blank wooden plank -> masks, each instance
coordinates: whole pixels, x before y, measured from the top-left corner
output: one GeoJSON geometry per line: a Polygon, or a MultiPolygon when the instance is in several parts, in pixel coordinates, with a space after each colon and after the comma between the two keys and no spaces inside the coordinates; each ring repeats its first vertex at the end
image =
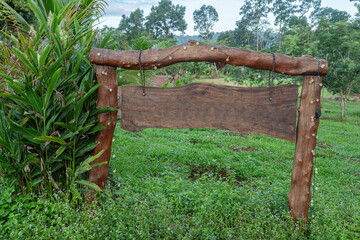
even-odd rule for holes
{"type": "Polygon", "coordinates": [[[140,131],[146,128],[167,128],[171,129],[188,128],[211,128],[259,134],[288,140],[292,142],[296,141],[296,121],[298,89],[298,85],[284,85],[273,87],[235,87],[225,86],[203,83],[191,83],[179,87],[169,88],[149,87],[145,87],[145,96],[142,95],[143,87],[126,85],[122,88],[122,118],[121,127],[126,130],[133,131],[140,131]]]}

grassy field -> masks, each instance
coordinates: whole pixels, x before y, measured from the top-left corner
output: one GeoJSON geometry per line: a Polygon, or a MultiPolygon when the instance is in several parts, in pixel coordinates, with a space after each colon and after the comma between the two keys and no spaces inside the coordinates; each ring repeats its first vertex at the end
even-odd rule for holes
{"type": "Polygon", "coordinates": [[[337,101],[325,100],[322,117],[320,123],[315,165],[317,169],[313,189],[314,202],[310,209],[310,223],[306,232],[293,231],[293,225],[288,209],[287,195],[290,188],[290,180],[294,151],[294,144],[284,140],[249,134],[209,129],[184,129],[180,130],[148,129],[138,133],[123,131],[120,127],[120,122],[116,129],[111,160],[110,178],[107,189],[99,200],[99,204],[90,209],[77,209],[70,204],[59,199],[51,200],[39,199],[34,203],[30,196],[23,197],[21,201],[10,199],[8,204],[11,210],[6,223],[2,222],[1,233],[9,239],[360,239],[360,102],[349,102],[346,121],[339,121],[340,109],[337,101]]]}

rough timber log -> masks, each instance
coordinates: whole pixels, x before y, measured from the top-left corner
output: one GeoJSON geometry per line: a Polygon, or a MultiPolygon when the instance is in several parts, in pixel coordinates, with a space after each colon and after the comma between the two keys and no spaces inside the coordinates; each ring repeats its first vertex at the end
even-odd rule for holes
{"type": "Polygon", "coordinates": [[[171,129],[186,128],[211,128],[259,134],[284,139],[295,143],[296,125],[296,113],[298,93],[298,85],[284,85],[273,87],[238,87],[222,86],[204,83],[191,83],[180,87],[171,88],[145,87],[145,97],[142,93],[144,87],[125,85],[122,90],[122,118],[121,127],[126,130],[133,131],[140,131],[146,128],[167,128],[171,129]]]}
{"type": "MultiPolygon", "coordinates": [[[[98,114],[99,121],[98,126],[104,126],[105,128],[98,132],[94,140],[100,143],[95,149],[93,155],[97,155],[100,151],[104,150],[101,156],[92,162],[92,164],[98,163],[107,162],[107,164],[96,167],[90,170],[89,177],[89,181],[94,183],[98,185],[101,189],[104,189],[108,173],[108,164],[110,159],[111,151],[111,147],[113,136],[114,131],[117,121],[117,111],[111,111],[98,114]]],[[[118,103],[117,94],[118,88],[116,78],[116,67],[102,66],[96,65],[95,68],[98,83],[103,83],[98,89],[98,99],[97,108],[101,108],[108,107],[118,108],[118,103]]],[[[93,198],[93,195],[90,197],[93,198]]]]}
{"type": "MultiPolygon", "coordinates": [[[[154,69],[163,67],[180,62],[197,62],[201,61],[214,62],[221,62],[235,66],[246,66],[253,69],[273,70],[273,56],[269,53],[263,53],[250,50],[228,47],[209,45],[190,40],[186,44],[178,45],[165,49],[151,49],[142,51],[141,58],[141,64],[143,69],[154,69]]],[[[140,51],[121,51],[93,48],[90,54],[90,59],[93,64],[104,65],[117,67],[125,69],[139,69],[139,57],[140,51]]],[[[318,62],[316,59],[307,57],[293,57],[282,54],[275,54],[276,58],[275,67],[275,72],[293,76],[298,75],[313,75],[317,74],[318,68],[318,62]]],[[[328,71],[328,63],[324,60],[320,60],[320,75],[326,75],[328,71]]]]}
{"type": "Polygon", "coordinates": [[[320,103],[320,99],[322,79],[320,77],[304,76],[300,105],[298,109],[299,110],[295,153],[291,178],[291,187],[289,195],[288,193],[289,209],[295,222],[302,219],[306,225],[308,222],[308,211],[311,200],[311,182],[313,170],[313,158],[315,151],[317,131],[319,123],[319,119],[314,119],[315,110],[321,108],[320,103]]]}

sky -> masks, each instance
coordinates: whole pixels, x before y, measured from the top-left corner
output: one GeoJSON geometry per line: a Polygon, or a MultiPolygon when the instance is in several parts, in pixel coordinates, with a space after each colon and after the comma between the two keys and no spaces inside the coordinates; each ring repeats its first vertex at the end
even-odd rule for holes
{"type": "MultiPolygon", "coordinates": [[[[235,29],[236,25],[235,26],[236,21],[240,19],[239,13],[240,7],[244,4],[244,0],[206,0],[208,1],[200,0],[172,0],[173,4],[179,4],[186,7],[185,19],[188,25],[185,35],[197,35],[198,33],[194,31],[193,12],[199,9],[204,4],[214,6],[219,15],[219,21],[214,26],[214,32],[220,32],[235,29]]],[[[145,17],[149,14],[153,5],[157,5],[160,0],[107,0],[108,6],[106,10],[106,15],[101,20],[99,27],[106,25],[110,27],[118,27],[122,14],[128,15],[137,8],[143,9],[145,17]]],[[[348,12],[353,16],[357,11],[357,9],[351,1],[347,0],[322,0],[322,7],[329,7],[348,12]]],[[[273,16],[269,15],[270,22],[273,22],[273,16]]]]}

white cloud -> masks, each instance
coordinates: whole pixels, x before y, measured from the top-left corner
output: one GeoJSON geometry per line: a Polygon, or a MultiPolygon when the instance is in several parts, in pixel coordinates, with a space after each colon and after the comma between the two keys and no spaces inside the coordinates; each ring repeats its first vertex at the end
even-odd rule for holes
{"type": "Polygon", "coordinates": [[[122,16],[123,14],[127,15],[138,8],[143,9],[147,9],[151,7],[153,5],[157,4],[157,0],[110,0],[107,2],[108,6],[105,11],[107,17],[110,16],[114,16],[112,17],[118,16],[122,16]]]}

